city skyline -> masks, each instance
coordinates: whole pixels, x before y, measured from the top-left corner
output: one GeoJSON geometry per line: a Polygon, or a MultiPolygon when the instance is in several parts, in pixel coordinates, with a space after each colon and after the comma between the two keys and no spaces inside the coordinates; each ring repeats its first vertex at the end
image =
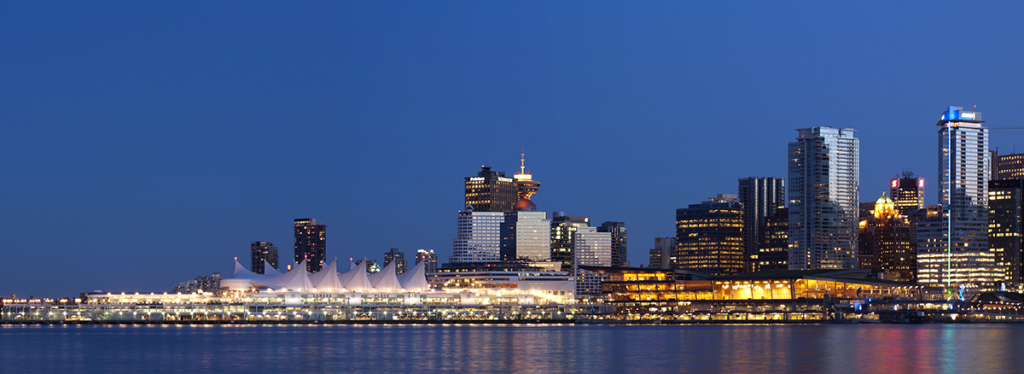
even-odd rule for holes
{"type": "Polygon", "coordinates": [[[575,7],[481,4],[433,10],[410,20],[412,9],[342,4],[325,9],[271,7],[235,17],[230,9],[212,5],[204,13],[153,5],[111,9],[80,4],[54,11],[13,4],[1,17],[0,49],[6,50],[0,98],[7,105],[2,150],[5,161],[0,243],[0,294],[71,295],[90,290],[159,291],[199,274],[230,271],[231,257],[247,258],[252,240],[277,243],[283,263],[292,258],[292,219],[312,216],[331,227],[325,257],[382,259],[382,253],[395,246],[410,256],[421,248],[434,250],[442,262],[450,256],[459,211],[464,205],[464,178],[479,172],[481,163],[511,175],[518,171],[520,151],[525,147],[529,171],[545,185],[535,199],[540,211],[627,223],[630,239],[629,262],[644,265],[655,238],[674,236],[674,211],[721,193],[735,193],[736,179],[754,176],[786,178],[786,148],[794,129],[819,126],[855,129],[861,142],[860,202],[874,201],[905,168],[926,180],[925,205],[938,203],[934,125],[944,108],[953,105],[985,112],[992,147],[1009,154],[1024,132],[994,128],[1012,126],[1022,74],[1016,67],[1018,49],[1009,35],[1019,29],[1010,11],[982,3],[971,8],[988,21],[964,31],[932,27],[937,22],[955,22],[956,13],[897,3],[881,15],[872,9],[813,9],[762,4],[734,5],[725,12],[695,4],[662,7],[600,5],[575,18],[575,7]],[[39,280],[29,277],[28,265],[42,257],[60,278],[39,280]],[[951,44],[971,49],[972,61],[934,58],[951,44]],[[275,13],[290,30],[260,28],[275,13]],[[145,271],[132,266],[139,260],[162,263],[160,269],[145,271]],[[166,31],[166,24],[193,24],[189,30],[166,31]]]}

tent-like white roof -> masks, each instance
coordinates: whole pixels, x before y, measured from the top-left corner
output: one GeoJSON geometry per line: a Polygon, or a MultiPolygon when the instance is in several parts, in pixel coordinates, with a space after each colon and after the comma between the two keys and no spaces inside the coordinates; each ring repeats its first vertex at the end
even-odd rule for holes
{"type": "Polygon", "coordinates": [[[276,269],[270,264],[265,259],[264,264],[264,275],[278,275],[282,273],[276,269]]]}
{"type": "Polygon", "coordinates": [[[401,284],[401,288],[407,291],[411,291],[420,292],[428,290],[430,287],[425,277],[425,267],[426,261],[422,261],[413,268],[398,276],[399,283],[401,284]]]}
{"type": "Polygon", "coordinates": [[[266,283],[262,283],[263,285],[277,289],[283,288],[284,289],[298,290],[300,289],[305,290],[314,288],[312,283],[309,278],[309,274],[306,270],[306,260],[304,260],[289,271],[283,274],[266,277],[266,283]]]}
{"type": "Polygon", "coordinates": [[[337,259],[335,258],[327,267],[309,277],[315,288],[319,290],[331,290],[331,291],[343,289],[343,285],[339,279],[339,275],[337,271],[337,259]]]}
{"type": "Polygon", "coordinates": [[[339,279],[343,285],[345,289],[352,290],[368,290],[372,288],[371,284],[368,278],[366,270],[367,262],[363,261],[361,264],[345,273],[339,275],[339,279]]]}
{"type": "Polygon", "coordinates": [[[379,272],[375,274],[370,275],[369,279],[374,289],[379,290],[397,290],[401,288],[396,275],[396,270],[395,261],[392,261],[379,272]]]}

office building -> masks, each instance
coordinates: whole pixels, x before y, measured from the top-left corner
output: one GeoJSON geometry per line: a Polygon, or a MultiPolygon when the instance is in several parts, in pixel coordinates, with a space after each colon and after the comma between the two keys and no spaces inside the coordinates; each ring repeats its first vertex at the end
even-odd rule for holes
{"type": "Polygon", "coordinates": [[[487,166],[481,166],[481,171],[475,176],[465,178],[465,207],[468,211],[471,205],[476,212],[511,212],[518,199],[518,189],[512,178],[505,177],[505,173],[493,171],[487,166]]]}
{"type": "Polygon", "coordinates": [[[386,267],[393,262],[395,263],[396,274],[404,274],[407,270],[407,261],[403,252],[402,252],[397,248],[390,248],[390,250],[384,254],[384,267],[386,267]]]}
{"type": "Polygon", "coordinates": [[[251,244],[251,272],[258,274],[265,274],[265,264],[272,266],[275,270],[279,270],[278,266],[279,260],[278,248],[269,242],[257,241],[253,241],[251,244]]]}
{"type": "Polygon", "coordinates": [[[649,268],[671,269],[675,260],[676,242],[674,237],[668,237],[660,238],[656,237],[654,248],[649,251],[649,268]]]}
{"type": "MultiPolygon", "coordinates": [[[[965,284],[969,286],[992,287],[1001,275],[996,274],[995,255],[988,250],[988,185],[990,166],[987,129],[983,125],[981,113],[951,106],[944,112],[940,121],[936,124],[939,128],[938,135],[940,202],[945,243],[932,241],[928,246],[921,248],[919,239],[919,283],[931,286],[952,286],[956,284],[965,284]],[[929,271],[922,271],[927,267],[929,271]]],[[[919,225],[919,237],[923,226],[919,225]]]]}
{"type": "Polygon", "coordinates": [[[908,215],[911,211],[925,209],[924,200],[924,179],[915,177],[912,171],[904,171],[901,178],[893,178],[890,182],[890,196],[894,201],[896,210],[903,215],[908,215]]]}
{"type": "Polygon", "coordinates": [[[569,216],[560,211],[554,212],[551,222],[550,239],[551,260],[556,261],[562,264],[562,269],[568,271],[573,270],[573,241],[576,230],[581,227],[590,227],[590,218],[585,216],[569,216]]]}
{"type": "Polygon", "coordinates": [[[317,223],[315,219],[308,218],[294,219],[295,252],[294,257],[295,264],[300,264],[305,261],[308,272],[315,273],[321,270],[325,264],[326,234],[326,225],[317,223]]]}
{"type": "Polygon", "coordinates": [[[798,129],[797,141],[789,143],[789,224],[789,270],[852,269],[858,266],[857,255],[859,180],[859,139],[855,138],[853,129],[840,129],[829,127],[798,129]]]}
{"type": "Polygon", "coordinates": [[[426,262],[425,267],[425,272],[430,273],[436,272],[438,268],[438,259],[436,253],[431,249],[418,249],[415,260],[415,264],[418,265],[422,262],[426,262]]]}
{"type": "Polygon", "coordinates": [[[699,204],[693,204],[684,209],[676,209],[676,243],[677,247],[675,268],[699,272],[704,274],[722,276],[738,274],[744,272],[743,209],[735,195],[719,194],[717,197],[699,204]]]}
{"type": "Polygon", "coordinates": [[[754,271],[784,270],[788,269],[789,250],[788,245],[788,209],[779,207],[773,215],[766,217],[761,242],[758,249],[758,255],[754,271]]]}
{"type": "Polygon", "coordinates": [[[884,279],[912,283],[916,281],[916,240],[912,235],[910,220],[897,210],[896,202],[883,192],[882,196],[876,201],[869,217],[865,217],[859,224],[860,236],[861,268],[869,269],[879,277],[884,279]]]}
{"type": "Polygon", "coordinates": [[[996,179],[1002,180],[1007,179],[1024,179],[1024,153],[1016,154],[999,155],[992,151],[993,158],[992,167],[996,179]]]}
{"type": "Polygon", "coordinates": [[[500,232],[501,236],[501,246],[500,253],[502,261],[546,261],[551,259],[551,221],[547,219],[546,212],[519,210],[505,214],[500,232]]]}
{"type": "Polygon", "coordinates": [[[574,264],[573,273],[576,278],[576,296],[601,296],[601,281],[604,277],[599,273],[580,270],[579,266],[611,266],[611,257],[612,237],[610,232],[599,232],[593,227],[579,227],[574,234],[574,264]]]}
{"type": "Polygon", "coordinates": [[[766,218],[775,214],[779,208],[785,208],[785,182],[784,178],[766,177],[749,177],[739,179],[738,196],[744,212],[744,258],[746,271],[751,271],[758,262],[759,249],[764,238],[763,233],[766,218]]]}
{"type": "Polygon", "coordinates": [[[612,241],[612,267],[629,267],[627,252],[627,230],[624,222],[606,221],[597,228],[598,232],[604,232],[611,233],[612,241]]]}
{"type": "Polygon", "coordinates": [[[457,238],[453,240],[453,254],[449,259],[450,263],[496,262],[500,260],[501,234],[501,229],[505,213],[501,212],[494,212],[476,211],[474,206],[470,206],[464,211],[459,213],[457,226],[458,226],[457,238]]]}
{"type": "Polygon", "coordinates": [[[1024,180],[1020,179],[1007,179],[989,181],[989,231],[988,236],[989,250],[995,254],[996,266],[1003,270],[1003,283],[1016,285],[1021,283],[1022,263],[1022,240],[1024,240],[1024,202],[1024,180]]]}

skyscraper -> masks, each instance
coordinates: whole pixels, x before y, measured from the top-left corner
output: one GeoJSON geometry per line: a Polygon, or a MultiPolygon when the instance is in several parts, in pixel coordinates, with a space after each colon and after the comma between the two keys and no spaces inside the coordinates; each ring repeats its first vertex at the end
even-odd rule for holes
{"type": "Polygon", "coordinates": [[[738,196],[744,212],[744,259],[746,270],[751,271],[756,265],[759,253],[759,248],[763,240],[763,233],[766,218],[775,214],[778,209],[785,207],[785,179],[772,177],[749,177],[739,179],[738,196]]]}
{"type": "Polygon", "coordinates": [[[995,253],[996,266],[1003,270],[1003,281],[1009,284],[1020,284],[1022,275],[1022,251],[1024,251],[1024,203],[1024,180],[1020,179],[1007,179],[989,181],[989,231],[988,236],[989,250],[995,253]]]}
{"type": "Polygon", "coordinates": [[[534,261],[545,261],[551,258],[550,240],[551,232],[551,221],[547,219],[546,212],[518,210],[510,213],[505,213],[504,221],[501,228],[501,246],[500,253],[502,261],[515,261],[519,260],[534,261]]]}
{"type": "Polygon", "coordinates": [[[574,268],[573,263],[573,245],[574,235],[577,229],[581,227],[590,227],[589,217],[583,216],[567,216],[565,212],[555,211],[551,223],[551,245],[551,259],[562,264],[561,270],[570,271],[574,268]]]}
{"type": "Polygon", "coordinates": [[[511,212],[518,199],[518,189],[512,178],[505,177],[505,173],[493,171],[487,166],[481,166],[481,171],[475,176],[465,178],[465,204],[464,208],[468,210],[471,205],[476,212],[511,212]]]}
{"type": "Polygon", "coordinates": [[[274,269],[278,269],[278,248],[269,242],[257,241],[253,241],[251,244],[251,271],[257,274],[265,274],[265,263],[269,263],[274,269]]]}
{"type": "Polygon", "coordinates": [[[790,249],[789,268],[793,270],[832,269],[852,269],[858,266],[857,254],[859,179],[859,139],[855,138],[853,129],[840,129],[829,127],[798,129],[797,141],[789,143],[789,233],[788,237],[790,249]]]}
{"type": "Polygon", "coordinates": [[[945,111],[937,124],[940,128],[938,132],[940,199],[945,236],[945,243],[934,241],[929,245],[918,248],[919,284],[931,286],[950,286],[957,284],[992,286],[1002,275],[996,274],[995,257],[988,249],[988,185],[990,166],[987,129],[982,126],[981,113],[952,106],[945,111]]]}
{"type": "Polygon", "coordinates": [[[786,270],[788,269],[789,250],[788,245],[788,209],[784,208],[778,208],[776,213],[766,218],[757,260],[756,265],[753,271],[786,270]]]}
{"type": "Polygon", "coordinates": [[[896,210],[898,210],[900,214],[907,215],[914,210],[924,209],[924,179],[915,177],[912,171],[904,171],[901,178],[893,178],[890,182],[890,196],[894,201],[896,210]]]}
{"type": "Polygon", "coordinates": [[[573,252],[574,258],[574,273],[576,277],[576,296],[600,296],[602,275],[598,273],[579,269],[579,266],[611,266],[611,252],[612,240],[611,233],[599,232],[593,227],[579,227],[574,234],[574,248],[573,252]]]}
{"type": "Polygon", "coordinates": [[[431,249],[418,249],[416,255],[415,261],[415,265],[417,265],[421,262],[426,261],[425,268],[425,272],[429,273],[433,273],[437,271],[437,265],[438,261],[436,253],[431,249]]]}
{"type": "Polygon", "coordinates": [[[721,276],[738,274],[744,272],[743,213],[741,205],[735,195],[720,193],[717,197],[699,204],[691,204],[688,208],[676,210],[676,268],[721,276]]]}
{"type": "Polygon", "coordinates": [[[868,261],[862,258],[862,268],[867,268],[878,274],[893,276],[892,280],[914,283],[916,275],[916,239],[912,237],[911,225],[907,216],[900,213],[895,202],[883,192],[882,196],[877,200],[867,219],[861,221],[860,226],[861,235],[860,240],[861,253],[869,253],[868,261]]]}
{"type": "Polygon", "coordinates": [[[996,179],[1024,179],[1024,153],[1016,154],[999,155],[997,154],[994,155],[993,168],[996,172],[996,179]]]}
{"type": "Polygon", "coordinates": [[[396,274],[403,274],[407,269],[407,261],[403,252],[402,252],[397,248],[390,248],[390,250],[384,254],[384,267],[385,267],[392,262],[395,262],[396,274]]]}
{"type": "Polygon", "coordinates": [[[606,232],[611,233],[612,241],[612,259],[611,266],[620,267],[628,267],[629,263],[627,253],[627,230],[624,222],[606,221],[597,228],[597,232],[606,232]]]}
{"type": "Polygon", "coordinates": [[[320,271],[325,264],[326,232],[326,224],[317,224],[315,219],[308,218],[294,219],[295,253],[295,263],[298,264],[305,260],[307,271],[314,273],[320,271]]]}
{"type": "Polygon", "coordinates": [[[449,263],[498,262],[500,258],[501,236],[501,229],[505,212],[488,212],[476,211],[474,206],[470,206],[464,211],[459,213],[457,238],[453,242],[453,255],[449,258],[449,263]]]}

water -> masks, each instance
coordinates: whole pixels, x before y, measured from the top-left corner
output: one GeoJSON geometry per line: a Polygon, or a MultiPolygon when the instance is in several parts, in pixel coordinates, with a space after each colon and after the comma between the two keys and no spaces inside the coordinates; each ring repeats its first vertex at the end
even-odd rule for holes
{"type": "Polygon", "coordinates": [[[684,325],[680,326],[526,325],[511,326],[365,325],[187,326],[0,326],[0,371],[6,373],[59,372],[198,372],[236,373],[399,372],[543,373],[556,372],[610,373],[614,372],[777,373],[1024,373],[1024,325],[684,325]]]}

